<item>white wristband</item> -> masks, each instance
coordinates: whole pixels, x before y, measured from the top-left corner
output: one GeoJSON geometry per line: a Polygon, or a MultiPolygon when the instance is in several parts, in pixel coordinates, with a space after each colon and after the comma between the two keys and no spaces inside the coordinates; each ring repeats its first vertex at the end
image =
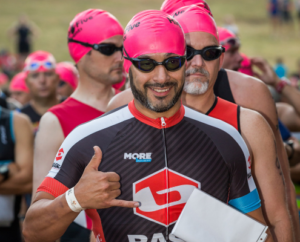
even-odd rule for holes
{"type": "Polygon", "coordinates": [[[70,189],[65,193],[66,195],[66,200],[71,210],[75,212],[82,212],[80,211],[84,210],[81,206],[77,200],[75,196],[74,189],[74,187],[70,189]]]}

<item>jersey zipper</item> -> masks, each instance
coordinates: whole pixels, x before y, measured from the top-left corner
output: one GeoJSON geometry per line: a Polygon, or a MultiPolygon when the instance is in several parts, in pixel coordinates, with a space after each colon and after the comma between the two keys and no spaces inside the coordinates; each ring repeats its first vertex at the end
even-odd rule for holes
{"type": "Polygon", "coordinates": [[[162,117],[161,116],[162,135],[164,151],[164,156],[166,172],[166,187],[167,191],[166,196],[167,206],[167,210],[166,214],[167,218],[166,237],[166,241],[169,241],[169,232],[168,228],[169,220],[169,185],[168,168],[168,164],[167,151],[166,142],[165,131],[166,123],[164,118],[162,117]]]}

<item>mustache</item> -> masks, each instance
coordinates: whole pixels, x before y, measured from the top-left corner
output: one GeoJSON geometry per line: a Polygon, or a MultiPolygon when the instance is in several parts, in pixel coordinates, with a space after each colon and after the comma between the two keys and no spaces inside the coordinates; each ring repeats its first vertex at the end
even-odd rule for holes
{"type": "Polygon", "coordinates": [[[156,87],[160,88],[171,87],[179,85],[175,82],[167,82],[162,84],[158,83],[152,84],[147,84],[147,82],[144,86],[144,88],[148,87],[152,87],[152,88],[156,87]]]}
{"type": "Polygon", "coordinates": [[[194,74],[199,73],[206,76],[208,79],[209,75],[209,72],[202,68],[192,68],[187,70],[186,69],[185,75],[188,76],[194,74]]]}
{"type": "Polygon", "coordinates": [[[119,69],[123,67],[122,63],[119,63],[114,65],[109,69],[112,70],[119,69]]]}

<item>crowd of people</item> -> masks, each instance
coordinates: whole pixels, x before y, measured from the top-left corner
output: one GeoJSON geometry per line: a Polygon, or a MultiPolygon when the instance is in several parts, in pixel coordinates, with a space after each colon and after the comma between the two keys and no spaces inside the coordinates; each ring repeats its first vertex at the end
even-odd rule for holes
{"type": "MultiPolygon", "coordinates": [[[[8,90],[0,95],[0,242],[38,241],[110,242],[129,241],[175,242],[184,240],[172,234],[172,230],[193,190],[199,189],[268,227],[268,237],[265,241],[300,242],[300,144],[293,132],[300,132],[300,92],[297,86],[283,74],[279,75],[263,57],[250,57],[240,52],[241,44],[237,34],[224,26],[219,28],[214,21],[213,9],[203,0],[164,0],[160,10],[146,10],[134,15],[124,30],[115,16],[102,9],[89,9],[77,14],[69,24],[67,48],[74,62],[57,62],[52,54],[43,50],[31,52],[30,45],[19,43],[24,61],[22,71],[14,75],[10,82],[6,75],[0,77],[0,84],[9,82],[8,90]]],[[[33,30],[25,30],[26,22],[24,16],[11,33],[30,34],[33,30]]]]}

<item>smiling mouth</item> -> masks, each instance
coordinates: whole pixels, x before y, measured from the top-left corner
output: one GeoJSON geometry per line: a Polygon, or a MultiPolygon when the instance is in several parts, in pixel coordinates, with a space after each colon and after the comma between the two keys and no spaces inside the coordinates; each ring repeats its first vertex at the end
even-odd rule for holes
{"type": "Polygon", "coordinates": [[[154,91],[160,93],[166,92],[170,90],[171,88],[170,86],[169,88],[160,89],[154,88],[150,88],[154,91]]]}

